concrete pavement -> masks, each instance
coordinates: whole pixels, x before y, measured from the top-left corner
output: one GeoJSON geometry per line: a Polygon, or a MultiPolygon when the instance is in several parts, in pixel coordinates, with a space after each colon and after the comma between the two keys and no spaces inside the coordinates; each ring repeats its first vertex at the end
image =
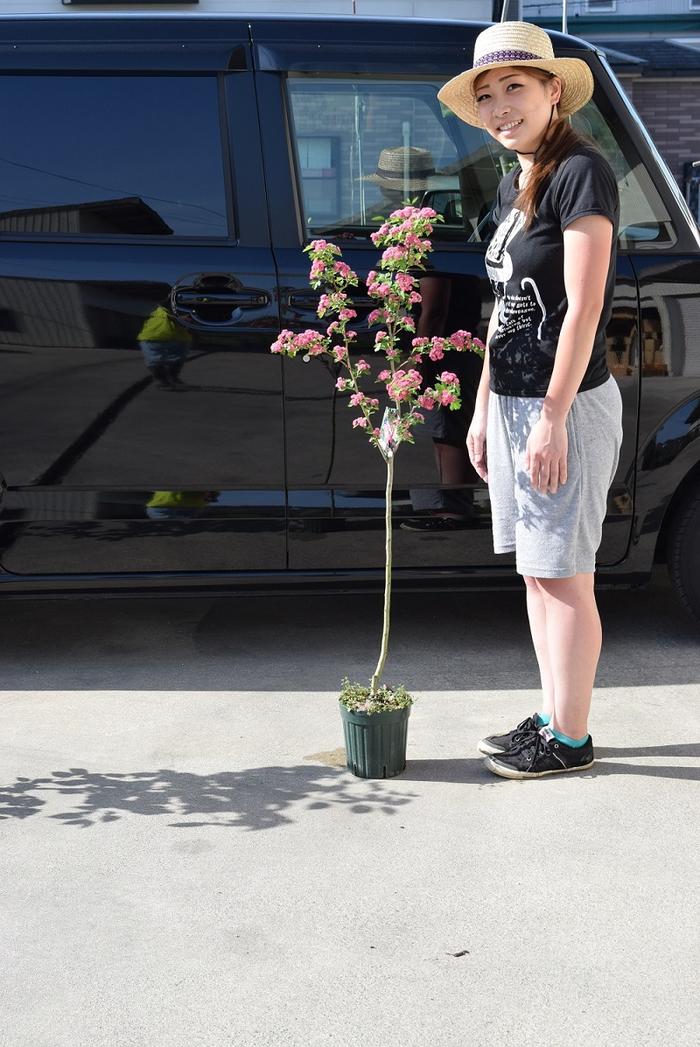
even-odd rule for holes
{"type": "Polygon", "coordinates": [[[398,597],[387,680],[403,680],[418,697],[410,716],[407,772],[391,781],[361,781],[343,767],[342,730],[335,694],[340,676],[369,677],[377,653],[379,597],[37,601],[0,603],[4,653],[0,721],[1,1047],[412,1047],[614,1045],[684,1047],[697,1042],[697,966],[700,631],[678,610],[661,569],[649,591],[600,594],[606,639],[591,726],[599,760],[591,773],[537,782],[509,782],[487,773],[474,745],[485,732],[508,727],[538,707],[537,680],[520,593],[398,597]]]}

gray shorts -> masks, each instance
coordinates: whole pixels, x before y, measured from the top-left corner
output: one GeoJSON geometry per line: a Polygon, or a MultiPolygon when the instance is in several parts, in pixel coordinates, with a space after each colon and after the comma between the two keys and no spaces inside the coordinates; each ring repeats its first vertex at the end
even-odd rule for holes
{"type": "Polygon", "coordinates": [[[523,575],[546,578],[570,577],[578,573],[592,573],[595,569],[595,555],[600,544],[607,503],[607,495],[618,465],[622,436],[622,401],[617,383],[612,376],[602,385],[576,394],[566,422],[568,438],[568,481],[554,494],[537,492],[523,466],[527,438],[540,413],[544,398],[504,396],[490,392],[486,449],[493,531],[494,551],[498,554],[516,552],[516,571],[523,575]]]}

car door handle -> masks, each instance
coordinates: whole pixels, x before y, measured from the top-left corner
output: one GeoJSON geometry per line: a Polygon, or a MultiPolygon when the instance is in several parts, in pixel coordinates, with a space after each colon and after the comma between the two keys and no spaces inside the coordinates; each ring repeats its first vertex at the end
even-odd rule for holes
{"type": "MultiPolygon", "coordinates": [[[[320,294],[304,292],[294,292],[289,295],[289,306],[309,310],[316,310],[320,299],[320,294]]],[[[354,306],[357,307],[370,309],[375,307],[377,303],[368,296],[358,295],[354,295],[349,291],[354,306]]]]}
{"type": "Polygon", "coordinates": [[[203,306],[230,306],[234,308],[259,308],[269,303],[270,297],[266,292],[260,291],[238,292],[210,292],[193,290],[176,292],[173,297],[174,304],[186,309],[191,309],[203,306]]]}

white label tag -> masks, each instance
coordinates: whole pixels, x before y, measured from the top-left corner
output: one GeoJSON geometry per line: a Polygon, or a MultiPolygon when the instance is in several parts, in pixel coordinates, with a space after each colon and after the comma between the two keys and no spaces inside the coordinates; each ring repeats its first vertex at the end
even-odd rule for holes
{"type": "Polygon", "coordinates": [[[399,444],[397,433],[397,422],[399,417],[397,408],[386,407],[380,428],[380,433],[378,439],[378,445],[381,452],[385,459],[392,458],[399,444]]]}

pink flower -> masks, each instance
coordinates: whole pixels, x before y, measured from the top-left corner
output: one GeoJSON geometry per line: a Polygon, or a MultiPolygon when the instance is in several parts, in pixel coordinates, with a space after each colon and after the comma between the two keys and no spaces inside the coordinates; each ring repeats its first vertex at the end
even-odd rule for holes
{"type": "Polygon", "coordinates": [[[439,376],[438,381],[445,384],[457,383],[458,381],[456,374],[448,371],[445,371],[439,376]]]}
{"type": "Polygon", "coordinates": [[[446,390],[440,393],[440,404],[443,406],[448,406],[453,403],[457,402],[457,396],[453,393],[446,390]]]}
{"type": "Polygon", "coordinates": [[[407,254],[406,248],[402,245],[394,245],[396,246],[391,246],[385,249],[382,255],[382,261],[385,262],[398,261],[404,259],[407,254]]]}
{"type": "Polygon", "coordinates": [[[417,337],[413,338],[411,343],[414,348],[421,348],[428,345],[431,340],[425,337],[417,337]]]}
{"type": "Polygon", "coordinates": [[[347,378],[340,377],[335,381],[336,388],[340,391],[344,391],[348,384],[349,384],[347,378]]]}
{"type": "Polygon", "coordinates": [[[386,314],[385,310],[381,309],[377,309],[370,312],[367,318],[368,327],[378,322],[385,322],[386,318],[386,314]]]}
{"type": "Polygon", "coordinates": [[[358,373],[365,373],[371,370],[369,363],[363,359],[360,359],[357,363],[356,368],[358,373]]]}
{"type": "Polygon", "coordinates": [[[293,332],[287,329],[282,329],[276,341],[271,346],[271,351],[274,353],[283,353],[288,352],[293,348],[295,336],[294,336],[293,332]]]}
{"type": "Polygon", "coordinates": [[[420,407],[430,410],[434,408],[436,402],[434,397],[428,393],[424,393],[418,397],[417,401],[420,407]]]}
{"type": "Polygon", "coordinates": [[[471,340],[471,333],[463,330],[458,330],[451,335],[449,339],[458,350],[468,348],[468,344],[471,340]]]}
{"type": "Polygon", "coordinates": [[[409,296],[409,300],[411,304],[416,304],[422,302],[422,295],[415,291],[412,291],[409,296]]]}
{"type": "Polygon", "coordinates": [[[310,246],[314,252],[319,252],[325,249],[329,246],[326,240],[318,239],[311,242],[310,246]]]}
{"type": "Polygon", "coordinates": [[[442,347],[438,345],[433,345],[429,352],[429,358],[433,361],[438,361],[444,359],[444,353],[442,347]]]}
{"type": "Polygon", "coordinates": [[[414,280],[408,273],[397,273],[396,280],[397,285],[405,292],[410,292],[414,285],[414,280]]]}
{"type": "Polygon", "coordinates": [[[339,321],[345,321],[350,320],[356,317],[357,313],[354,309],[345,308],[340,310],[339,317],[339,321]]]}
{"type": "Polygon", "coordinates": [[[342,362],[347,356],[347,349],[343,346],[336,346],[331,349],[331,353],[334,358],[336,362],[342,362]]]}
{"type": "Polygon", "coordinates": [[[354,272],[351,269],[344,261],[336,261],[333,265],[334,271],[340,275],[344,279],[348,280],[355,276],[354,272]]]}
{"type": "Polygon", "coordinates": [[[388,369],[384,369],[379,373],[377,377],[379,381],[384,381],[388,380],[391,376],[391,371],[388,369]]]}
{"type": "Polygon", "coordinates": [[[366,398],[364,392],[356,392],[350,396],[349,403],[350,406],[357,406],[361,404],[366,398]]]}
{"type": "Polygon", "coordinates": [[[370,423],[368,418],[363,416],[353,419],[352,426],[354,428],[365,428],[369,427],[370,423]]]}

